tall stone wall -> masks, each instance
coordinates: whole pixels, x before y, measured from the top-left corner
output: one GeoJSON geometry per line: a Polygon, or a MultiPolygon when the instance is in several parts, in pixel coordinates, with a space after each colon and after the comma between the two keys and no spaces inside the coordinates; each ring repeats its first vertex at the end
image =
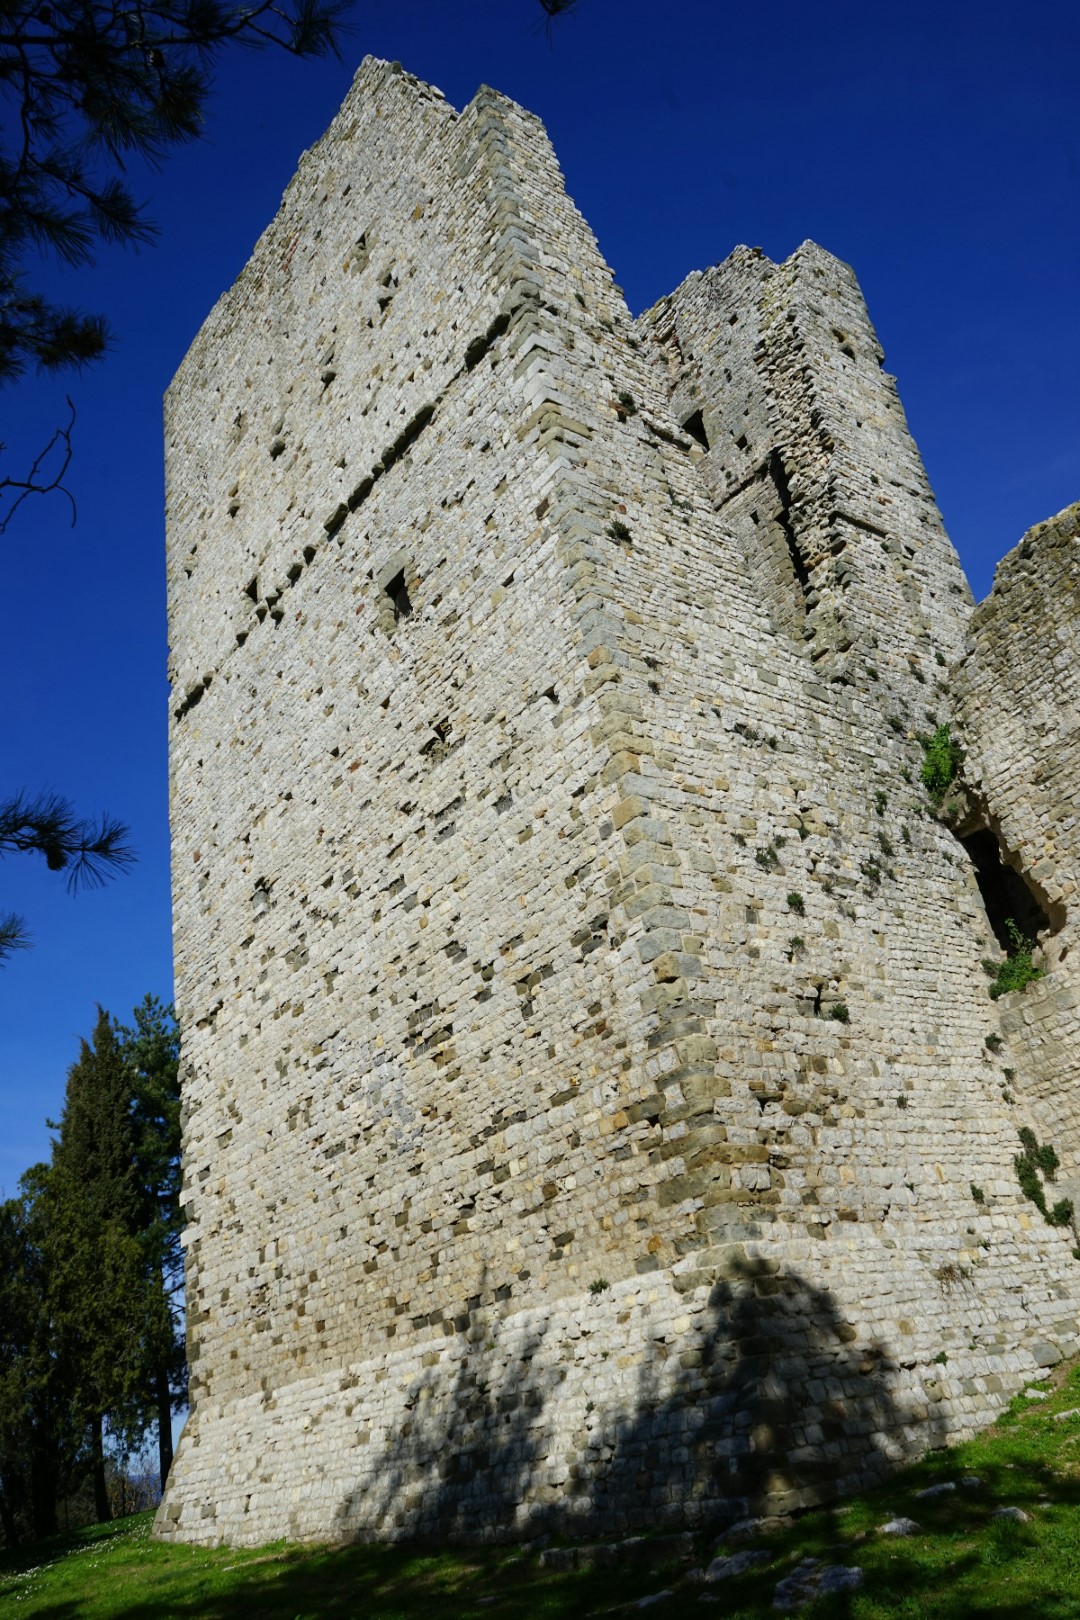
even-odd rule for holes
{"type": "Polygon", "coordinates": [[[926,685],[959,654],[972,596],[947,537],[891,376],[851,269],[808,241],[782,265],[774,265],[758,250],[738,249],[722,264],[692,276],[637,323],[667,371],[674,413],[681,422],[691,419],[707,452],[699,468],[717,506],[741,543],[750,576],[777,624],[805,647],[823,675],[859,683],[882,682],[881,695],[911,696],[912,677],[926,685]]]}
{"type": "MultiPolygon", "coordinates": [[[[959,737],[965,748],[959,831],[985,828],[992,833],[1007,868],[1019,874],[1043,913],[1024,931],[1039,942],[1036,958],[1044,978],[1002,999],[1002,1021],[1014,1055],[1008,1084],[1024,1096],[1065,1165],[1060,1189],[1080,1207],[1080,964],[1076,916],[1077,878],[1080,868],[1080,514],[1076,504],[1031,530],[997,568],[993,590],[972,616],[968,651],[952,678],[959,737]]],[[[1000,903],[1004,912],[1016,898],[1015,890],[1000,903]]]]}
{"type": "Polygon", "coordinates": [[[819,1500],[987,1419],[1019,1380],[1075,1342],[1078,1282],[1070,1233],[1047,1226],[1019,1194],[1012,1163],[1022,1111],[985,1042],[999,1022],[979,960],[996,944],[970,860],[918,788],[919,731],[947,710],[941,663],[961,652],[968,601],[849,271],[810,245],[780,268],[741,254],[634,328],[535,118],[486,89],[459,116],[428,86],[370,59],[326,137],[306,156],[274,222],[193,346],[168,397],[173,826],[178,1006],[183,1027],[191,1407],[157,1532],[191,1541],[443,1533],[481,1537],[691,1521],[819,1500]],[[723,285],[732,265],[749,276],[746,319],[796,326],[826,444],[798,431],[802,406],[730,354],[760,470],[783,462],[795,538],[828,611],[797,635],[778,610],[791,550],[752,553],[752,504],[727,495],[722,345],[694,288],[723,285]],[[854,335],[855,370],[835,361],[833,324],[854,335]]]}

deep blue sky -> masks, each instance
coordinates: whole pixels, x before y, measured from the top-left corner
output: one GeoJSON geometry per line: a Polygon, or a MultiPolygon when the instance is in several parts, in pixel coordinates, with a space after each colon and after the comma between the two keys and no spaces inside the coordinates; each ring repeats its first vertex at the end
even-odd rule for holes
{"type": "MultiPolygon", "coordinates": [[[[970,4],[706,0],[583,0],[546,43],[535,0],[360,0],[343,67],[240,52],[223,61],[204,141],[172,157],[161,174],[133,176],[160,226],[158,245],[137,255],[108,252],[95,271],[49,285],[110,316],[118,342],[108,362],[68,385],[78,407],[75,529],[60,502],[29,505],[0,544],[7,598],[0,652],[0,793],[51,784],[87,811],[107,809],[129,821],[142,858],[130,876],[72,900],[35,859],[10,857],[0,865],[0,908],[25,912],[36,946],[0,971],[0,1191],[47,1150],[46,1115],[58,1115],[67,1068],[99,1002],[124,1017],[145,992],[172,993],[168,870],[161,395],[203,317],[240,269],[306,148],[329,123],[364,52],[398,59],[462,106],[485,80],[540,114],[549,129],[574,195],[636,312],[741,241],[781,258],[810,236],[855,266],[945,517],[977,595],[986,594],[995,564],[1030,525],[1080,497],[1080,14],[1074,1],[970,4]]],[[[30,380],[0,395],[7,469],[62,416],[65,384],[30,380]]]]}

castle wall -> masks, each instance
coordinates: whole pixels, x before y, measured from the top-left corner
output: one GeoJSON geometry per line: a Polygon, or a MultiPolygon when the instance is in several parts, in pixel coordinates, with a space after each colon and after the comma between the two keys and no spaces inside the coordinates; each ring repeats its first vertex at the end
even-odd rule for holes
{"type": "Polygon", "coordinates": [[[721,264],[693,275],[638,321],[638,329],[665,366],[677,419],[699,412],[709,447],[699,469],[720,512],[741,543],[751,577],[777,624],[805,647],[823,675],[884,683],[880,700],[910,692],[912,677],[932,690],[941,669],[959,655],[971,593],[947,536],[858,285],[850,269],[809,241],[779,266],[758,251],[739,247],[721,264]]]}
{"type": "MultiPolygon", "coordinates": [[[[1011,1170],[1018,1123],[984,1041],[997,1022],[979,960],[994,943],[973,872],[917,788],[919,712],[945,696],[907,654],[961,646],[965,603],[939,526],[889,600],[896,638],[887,644],[871,581],[899,558],[831,508],[801,440],[785,452],[811,527],[831,522],[849,554],[851,647],[828,654],[777,624],[775,583],[719,497],[721,464],[687,432],[664,365],[634,329],[536,120],[488,90],[458,116],[428,86],[369,60],[325,139],[308,155],[237,287],[220,302],[172,386],[168,408],[174,873],[179,1011],[183,1030],[192,1408],[157,1530],[190,1541],[432,1533],[487,1536],[702,1520],[818,1500],[986,1419],[1018,1381],[1076,1339],[1072,1239],[1033,1217],[1011,1170]],[[878,635],[879,682],[837,658],[878,635]]],[[[776,276],[858,313],[851,274],[815,248],[776,276]]],[[[852,487],[875,488],[871,441],[850,441],[840,468],[852,487]]],[[[920,492],[917,453],[890,418],[907,470],[895,488],[920,492]]],[[[766,432],[781,416],[756,382],[745,392],[766,432]]],[[[832,375],[808,324],[806,367],[832,375]]],[[[686,347],[707,346],[703,314],[693,314],[686,347]]]]}
{"type": "Polygon", "coordinates": [[[1074,506],[1032,529],[997,568],[993,589],[971,618],[967,653],[954,675],[959,737],[966,748],[962,779],[974,803],[974,820],[992,831],[1006,863],[1022,875],[1046,914],[1036,957],[1045,977],[1002,999],[1002,1024],[1021,1063],[1012,1062],[1008,1084],[1022,1092],[1066,1167],[1058,1185],[1080,1207],[1080,1093],[1075,1085],[1080,1048],[1080,960],[1076,915],[1077,875],[1080,870],[1080,676],[1076,651],[1080,626],[1080,507],[1074,506]]]}

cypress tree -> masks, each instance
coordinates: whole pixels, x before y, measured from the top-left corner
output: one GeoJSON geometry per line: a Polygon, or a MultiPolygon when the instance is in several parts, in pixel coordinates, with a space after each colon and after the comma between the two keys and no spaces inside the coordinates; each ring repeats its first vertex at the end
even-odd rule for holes
{"type": "Polygon", "coordinates": [[[186,1369],[179,1303],[183,1285],[182,1214],[179,1198],[181,1187],[181,1115],[179,1085],[179,1034],[171,1009],[149,995],[133,1012],[134,1025],[115,1027],[129,1075],[139,1207],[139,1232],[150,1295],[144,1331],[144,1354],[150,1401],[156,1416],[160,1480],[163,1490],[172,1460],[172,1414],[186,1399],[186,1369]]]}
{"type": "Polygon", "coordinates": [[[28,1171],[21,1181],[19,1195],[0,1204],[0,1520],[6,1544],[11,1546],[28,1534],[37,1539],[58,1532],[57,1501],[59,1489],[70,1484],[83,1439],[72,1419],[70,1368],[59,1358],[49,1300],[47,1255],[48,1166],[41,1164],[28,1171]]]}
{"type": "Polygon", "coordinates": [[[133,1445],[146,1427],[144,1353],[145,1323],[155,1310],[138,1235],[140,1210],[130,1076],[109,1016],[100,1008],[91,1043],[82,1042],[79,1059],[71,1067],[47,1187],[50,1216],[46,1235],[49,1276],[49,1300],[59,1358],[71,1367],[74,1405],[89,1440],[93,1473],[95,1511],[99,1521],[111,1517],[106,1487],[104,1444],[106,1425],[125,1447],[133,1445]]]}
{"type": "Polygon", "coordinates": [[[84,1041],[70,1072],[50,1165],[38,1165],[21,1180],[19,1197],[0,1203],[0,1528],[8,1545],[28,1533],[40,1537],[57,1532],[57,1496],[91,1466],[96,1516],[110,1517],[105,1464],[106,1433],[126,1452],[140,1445],[150,1425],[156,1422],[162,1486],[172,1458],[172,1414],[187,1395],[180,1300],[182,1285],[180,1166],[179,1038],[171,1010],[149,996],[135,1010],[131,1028],[116,1024],[100,1009],[91,1042],[84,1041]]]}

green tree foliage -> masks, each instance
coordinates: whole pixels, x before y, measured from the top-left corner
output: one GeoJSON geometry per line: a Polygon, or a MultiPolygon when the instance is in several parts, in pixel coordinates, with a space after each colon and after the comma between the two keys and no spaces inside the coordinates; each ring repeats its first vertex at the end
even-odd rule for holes
{"type": "Polygon", "coordinates": [[[131,1026],[118,1025],[103,1012],[69,1072],[64,1105],[49,1164],[37,1166],[22,1179],[19,1196],[0,1205],[0,1522],[6,1542],[56,1531],[58,1502],[91,1475],[97,1517],[108,1517],[107,1474],[117,1457],[140,1447],[148,1430],[157,1424],[162,1482],[171,1460],[171,1416],[186,1394],[181,1327],[182,1272],[179,1151],[178,1032],[170,1009],[149,995],[134,1011],[131,1026]]]}
{"type": "Polygon", "coordinates": [[[60,1358],[72,1367],[74,1406],[91,1440],[97,1518],[109,1518],[104,1466],[105,1420],[121,1441],[134,1441],[145,1421],[142,1342],[147,1321],[155,1316],[156,1302],[148,1285],[139,1237],[140,1195],[136,1171],[135,1134],[128,1069],[108,1015],[101,1010],[90,1043],[83,1040],[79,1058],[71,1068],[48,1181],[49,1217],[46,1248],[51,1306],[60,1358]]]}
{"type": "Polygon", "coordinates": [[[139,1201],[138,1227],[145,1274],[156,1298],[143,1345],[144,1376],[150,1388],[157,1428],[160,1479],[163,1487],[172,1462],[172,1414],[186,1398],[186,1373],[180,1304],[183,1289],[182,1214],[179,1199],[181,1187],[181,1130],[179,1082],[179,1032],[171,1010],[149,995],[134,1011],[132,1026],[116,1026],[115,1031],[128,1075],[134,1142],[134,1159],[139,1201]]]}
{"type": "Polygon", "coordinates": [[[73,1421],[67,1372],[58,1355],[50,1312],[46,1254],[47,1166],[41,1164],[23,1176],[18,1196],[0,1204],[0,1523],[8,1546],[28,1536],[37,1538],[57,1532],[57,1495],[63,1483],[71,1478],[81,1438],[73,1421]]]}

